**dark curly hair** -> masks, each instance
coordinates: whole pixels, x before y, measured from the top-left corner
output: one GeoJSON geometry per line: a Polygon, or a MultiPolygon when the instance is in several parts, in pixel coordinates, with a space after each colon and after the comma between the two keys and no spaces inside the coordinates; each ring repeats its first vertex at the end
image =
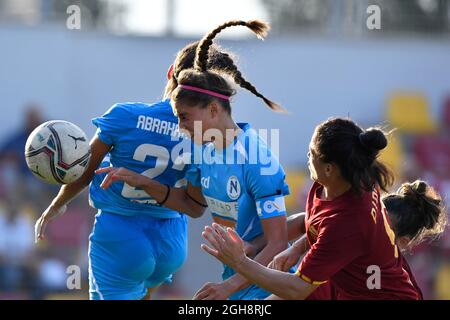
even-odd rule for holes
{"type": "Polygon", "coordinates": [[[404,183],[396,193],[387,195],[383,198],[383,202],[393,222],[395,232],[397,237],[408,236],[411,240],[408,247],[412,247],[427,239],[433,240],[440,236],[444,231],[447,225],[447,213],[441,197],[435,190],[424,181],[418,180],[411,183],[404,183]]]}

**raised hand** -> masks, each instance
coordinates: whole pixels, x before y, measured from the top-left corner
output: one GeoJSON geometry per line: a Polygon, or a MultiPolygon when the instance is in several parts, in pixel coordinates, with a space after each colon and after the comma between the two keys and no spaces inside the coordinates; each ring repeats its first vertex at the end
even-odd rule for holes
{"type": "Polygon", "coordinates": [[[101,188],[106,189],[110,187],[112,183],[118,181],[122,181],[133,187],[139,187],[142,183],[145,177],[142,175],[122,167],[117,168],[115,167],[104,167],[106,168],[101,168],[95,171],[96,175],[97,174],[107,173],[106,177],[105,177],[100,186],[101,188]]]}
{"type": "Polygon", "coordinates": [[[234,268],[246,259],[246,255],[244,249],[244,242],[232,228],[227,228],[226,230],[217,223],[213,223],[212,227],[206,226],[202,236],[208,241],[211,246],[205,244],[201,244],[201,248],[222,262],[233,268],[234,268]]]}

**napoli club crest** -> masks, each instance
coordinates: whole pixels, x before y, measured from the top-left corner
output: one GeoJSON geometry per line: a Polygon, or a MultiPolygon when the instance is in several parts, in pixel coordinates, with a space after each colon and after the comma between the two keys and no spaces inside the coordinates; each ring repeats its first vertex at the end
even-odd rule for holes
{"type": "Polygon", "coordinates": [[[227,193],[228,197],[232,200],[234,200],[238,199],[241,193],[241,189],[239,181],[236,176],[232,176],[228,179],[227,186],[227,193]]]}

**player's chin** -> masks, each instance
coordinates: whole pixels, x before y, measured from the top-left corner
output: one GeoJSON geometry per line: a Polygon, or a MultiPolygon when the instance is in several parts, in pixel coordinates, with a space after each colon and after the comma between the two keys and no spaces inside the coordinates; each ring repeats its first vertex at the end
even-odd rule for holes
{"type": "Polygon", "coordinates": [[[310,166],[308,166],[309,171],[310,175],[310,179],[314,181],[318,180],[317,179],[317,178],[313,171],[312,171],[310,166]]]}

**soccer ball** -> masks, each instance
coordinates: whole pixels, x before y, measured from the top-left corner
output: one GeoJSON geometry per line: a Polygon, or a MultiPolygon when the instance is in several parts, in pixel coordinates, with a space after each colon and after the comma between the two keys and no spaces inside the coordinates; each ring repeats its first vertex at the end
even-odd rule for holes
{"type": "Polygon", "coordinates": [[[72,123],[61,120],[55,120],[46,122],[37,127],[28,137],[25,147],[25,157],[28,167],[33,174],[40,179],[48,183],[55,184],[68,184],[78,179],[84,172],[90,157],[90,147],[85,133],[77,126],[72,123]]]}

